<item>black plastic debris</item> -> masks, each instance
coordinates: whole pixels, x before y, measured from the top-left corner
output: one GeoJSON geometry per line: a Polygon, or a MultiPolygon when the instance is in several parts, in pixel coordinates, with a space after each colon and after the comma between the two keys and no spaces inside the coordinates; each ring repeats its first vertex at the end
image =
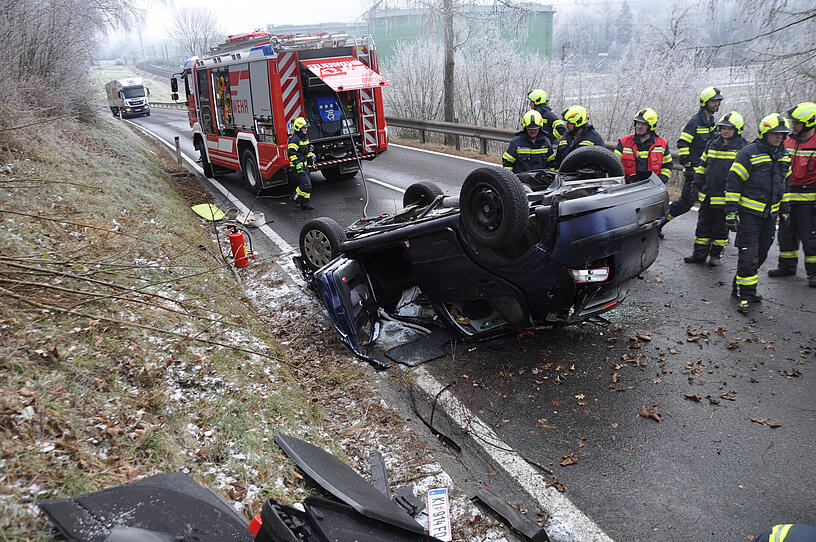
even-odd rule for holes
{"type": "Polygon", "coordinates": [[[176,472],[156,475],[136,482],[75,497],[43,501],[38,504],[59,532],[70,542],[126,542],[130,539],[148,541],[152,535],[158,542],[164,536],[176,542],[252,542],[253,536],[249,531],[246,519],[215,494],[185,474],[176,472]],[[132,538],[140,534],[145,538],[132,538]]]}
{"type": "Polygon", "coordinates": [[[414,519],[350,467],[331,454],[307,442],[281,434],[275,435],[275,441],[292,460],[311,478],[330,494],[353,508],[358,514],[416,533],[423,533],[424,529],[414,519]]]}
{"type": "Polygon", "coordinates": [[[479,501],[503,518],[511,527],[514,530],[532,542],[549,542],[550,540],[545,530],[520,512],[489,492],[480,492],[471,500],[479,501]]]}

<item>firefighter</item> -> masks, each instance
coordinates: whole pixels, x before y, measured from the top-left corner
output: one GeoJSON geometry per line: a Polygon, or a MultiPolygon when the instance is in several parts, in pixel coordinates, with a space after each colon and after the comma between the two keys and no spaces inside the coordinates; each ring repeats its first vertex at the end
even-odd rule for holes
{"type": "Polygon", "coordinates": [[[759,268],[765,260],[773,241],[778,212],[787,215],[787,202],[781,201],[787,190],[787,181],[790,165],[790,156],[782,141],[790,131],[788,120],[776,112],[765,117],[759,122],[758,139],[740,150],[729,170],[725,194],[726,222],[729,230],[737,232],[735,243],[739,251],[736,275],[733,284],[732,295],[739,299],[739,311],[747,314],[750,310],[750,304],[761,301],[761,296],[756,293],[759,268]]]}
{"type": "Polygon", "coordinates": [[[545,169],[548,163],[554,159],[555,153],[543,129],[544,121],[542,116],[537,110],[530,110],[522,118],[522,130],[517,132],[502,157],[502,166],[516,173],[533,170],[545,169]]]}
{"type": "Polygon", "coordinates": [[[695,167],[699,166],[702,154],[708,141],[716,134],[714,115],[719,109],[723,97],[719,89],[712,87],[707,87],[700,93],[699,100],[700,107],[697,113],[688,121],[677,142],[679,156],[684,169],[684,179],[680,198],[670,205],[668,213],[662,220],[659,231],[662,239],[662,229],[666,223],[690,210],[696,198],[693,192],[693,183],[695,175],[695,167]]]}
{"type": "Polygon", "coordinates": [[[589,122],[589,114],[583,106],[575,105],[568,108],[563,114],[563,118],[566,124],[566,133],[559,142],[556,154],[555,163],[556,167],[560,167],[560,165],[568,154],[580,146],[590,146],[595,145],[603,147],[605,146],[604,140],[589,122]]]}
{"type": "Polygon", "coordinates": [[[634,133],[619,139],[615,153],[623,164],[625,177],[627,181],[639,171],[651,171],[660,177],[664,184],[668,182],[671,172],[672,157],[669,151],[669,146],[666,139],[657,135],[655,130],[658,122],[658,115],[652,108],[646,108],[637,112],[634,118],[634,133]]]}
{"type": "Polygon", "coordinates": [[[754,542],[812,542],[816,541],[816,526],[812,526],[803,524],[780,524],[772,527],[772,529],[761,534],[754,538],[754,542]]]}
{"type": "Polygon", "coordinates": [[[547,92],[541,89],[535,89],[529,92],[528,97],[530,109],[536,110],[541,114],[544,123],[542,129],[544,133],[550,140],[554,146],[563,135],[565,131],[565,124],[552,110],[548,104],[548,97],[547,92]]]}
{"type": "Polygon", "coordinates": [[[700,204],[692,256],[683,257],[686,263],[704,263],[709,258],[708,265],[712,267],[719,265],[723,251],[729,240],[729,232],[725,220],[725,195],[726,181],[731,166],[739,151],[749,143],[742,136],[744,118],[736,110],[723,115],[717,124],[720,135],[709,141],[701,157],[700,165],[695,168],[694,192],[697,192],[700,204]]]}
{"type": "Polygon", "coordinates": [[[790,191],[784,198],[790,203],[790,219],[780,224],[778,236],[779,250],[778,268],[769,270],[768,275],[774,277],[794,275],[797,267],[799,244],[801,242],[805,257],[805,268],[809,286],[816,287],[816,136],[816,102],[803,102],[789,111],[789,116],[792,121],[792,132],[784,142],[791,155],[790,191]]]}
{"type": "Polygon", "coordinates": [[[303,117],[297,117],[293,123],[293,132],[288,141],[288,153],[290,165],[294,170],[294,178],[299,183],[291,199],[300,205],[301,210],[314,210],[310,204],[311,191],[310,168],[315,169],[316,157],[312,149],[308,135],[308,121],[303,117]]]}

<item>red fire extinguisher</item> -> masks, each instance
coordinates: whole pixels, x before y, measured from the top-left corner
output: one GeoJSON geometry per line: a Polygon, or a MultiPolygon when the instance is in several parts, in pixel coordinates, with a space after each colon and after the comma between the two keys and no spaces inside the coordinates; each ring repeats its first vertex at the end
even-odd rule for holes
{"type": "Polygon", "coordinates": [[[238,228],[235,224],[227,223],[226,226],[229,231],[228,237],[230,242],[231,250],[235,265],[238,269],[245,266],[249,263],[248,255],[254,258],[254,254],[252,250],[251,238],[247,232],[241,228],[238,228]],[[249,240],[250,247],[249,254],[247,251],[245,242],[244,233],[246,233],[246,235],[249,240]]]}

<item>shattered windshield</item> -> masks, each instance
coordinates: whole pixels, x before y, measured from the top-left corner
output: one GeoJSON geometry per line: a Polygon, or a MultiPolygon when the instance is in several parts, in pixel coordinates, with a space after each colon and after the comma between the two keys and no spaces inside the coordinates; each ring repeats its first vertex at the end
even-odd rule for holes
{"type": "Polygon", "coordinates": [[[136,98],[145,96],[145,91],[143,86],[139,86],[137,87],[128,87],[123,89],[123,93],[125,98],[136,98]]]}

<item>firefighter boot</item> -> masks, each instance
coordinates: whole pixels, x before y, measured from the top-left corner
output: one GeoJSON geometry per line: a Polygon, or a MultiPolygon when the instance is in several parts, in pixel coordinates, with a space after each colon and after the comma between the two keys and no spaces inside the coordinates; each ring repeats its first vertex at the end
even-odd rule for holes
{"type": "Polygon", "coordinates": [[[792,270],[780,268],[777,268],[768,270],[768,277],[779,277],[790,276],[795,275],[795,270],[792,270]]]}
{"type": "Polygon", "coordinates": [[[812,275],[811,274],[808,278],[808,283],[809,287],[814,288],[816,288],[816,274],[812,275]]]}
{"type": "Polygon", "coordinates": [[[733,278],[732,284],[731,297],[739,299],[745,299],[751,303],[758,303],[762,301],[763,297],[759,294],[757,294],[755,290],[751,291],[745,291],[744,287],[740,293],[736,284],[736,278],[733,278]]]}
{"type": "Polygon", "coordinates": [[[721,247],[713,247],[709,256],[708,266],[713,267],[718,267],[721,263],[721,258],[722,250],[715,250],[721,247]]]}
{"type": "Polygon", "coordinates": [[[310,199],[304,198],[303,197],[300,201],[300,206],[301,210],[312,210],[315,208],[314,207],[310,205],[309,200],[310,199]]]}

